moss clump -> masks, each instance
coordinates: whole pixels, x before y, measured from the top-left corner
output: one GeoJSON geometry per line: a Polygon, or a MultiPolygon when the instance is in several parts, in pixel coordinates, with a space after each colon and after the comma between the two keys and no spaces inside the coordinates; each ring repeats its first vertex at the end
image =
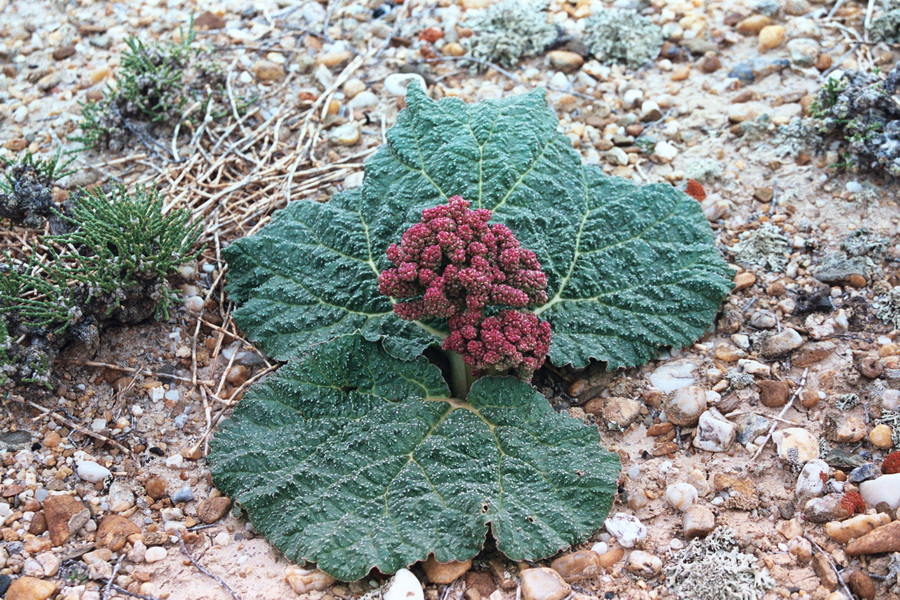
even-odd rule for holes
{"type": "Polygon", "coordinates": [[[470,55],[474,58],[510,67],[516,64],[520,59],[540,54],[558,38],[557,28],[547,22],[547,0],[504,0],[496,4],[488,7],[483,14],[470,20],[465,24],[474,31],[472,36],[464,40],[470,55]]]}
{"type": "Polygon", "coordinates": [[[655,59],[658,55],[664,41],[662,30],[649,19],[630,9],[601,9],[586,20],[584,40],[588,48],[597,59],[606,62],[622,62],[631,68],[636,68],[655,59]]]}
{"type": "Polygon", "coordinates": [[[789,241],[780,228],[765,222],[759,229],[742,233],[738,243],[731,249],[737,261],[753,266],[761,267],[769,271],[776,272],[781,271],[786,267],[787,261],[786,254],[789,249],[789,241]]]}
{"type": "Polygon", "coordinates": [[[74,172],[66,169],[74,158],[61,162],[59,151],[52,159],[36,158],[32,153],[26,153],[20,160],[12,161],[2,158],[6,171],[0,182],[0,219],[8,219],[15,225],[30,227],[38,227],[51,214],[53,205],[52,188],[54,182],[74,172]]]}
{"type": "Polygon", "coordinates": [[[756,600],[774,584],[766,568],[757,568],[755,557],[741,552],[732,531],[725,527],[719,527],[703,540],[694,539],[686,549],[676,554],[672,565],[666,568],[666,580],[668,586],[680,600],[756,600]]]}
{"type": "Polygon", "coordinates": [[[188,210],[179,210],[164,214],[162,200],[154,190],[139,188],[129,195],[122,186],[79,192],[58,211],[54,212],[68,232],[41,238],[46,254],[39,258],[33,254],[24,261],[8,255],[0,266],[0,321],[15,340],[7,348],[14,378],[24,383],[49,383],[49,367],[62,347],[77,343],[82,355],[90,356],[98,349],[100,327],[107,323],[136,323],[152,317],[166,318],[174,297],[167,280],[177,266],[195,257],[191,250],[199,238],[200,224],[191,224],[188,210]]]}

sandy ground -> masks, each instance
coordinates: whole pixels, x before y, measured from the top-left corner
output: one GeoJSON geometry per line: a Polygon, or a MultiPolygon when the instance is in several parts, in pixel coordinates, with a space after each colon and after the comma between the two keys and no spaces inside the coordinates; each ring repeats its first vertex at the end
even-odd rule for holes
{"type": "MultiPolygon", "coordinates": [[[[392,125],[403,101],[386,90],[382,81],[389,74],[414,68],[431,78],[431,97],[454,95],[473,102],[546,85],[570,87],[547,95],[585,161],[639,182],[669,182],[682,187],[690,175],[701,181],[709,197],[704,204],[727,260],[741,232],[774,222],[794,243],[784,269],[754,268],[756,283],[733,293],[723,306],[745,316],[736,330],[719,324],[691,348],[676,351],[643,367],[608,375],[599,368],[563,373],[577,405],[603,396],[640,399],[642,415],[623,432],[608,430],[600,417],[573,406],[569,413],[599,424],[604,443],[623,457],[623,493],[611,510],[636,515],[650,530],[642,548],[667,563],[684,544],[680,514],[663,499],[667,484],[691,481],[716,515],[769,570],[776,583],[765,598],[830,598],[818,572],[790,552],[778,526],[793,519],[846,574],[857,568],[885,576],[888,556],[852,558],[816,524],[807,522],[794,494],[798,475],[769,442],[756,459],[756,446],[735,444],[720,454],[691,448],[692,428],[681,429],[672,449],[656,456],[668,439],[648,435],[648,428],[658,421],[662,397],[648,378],[658,367],[678,361],[694,364],[695,385],[722,392],[725,373],[738,365],[732,334],[756,334],[748,322],[755,311],[768,310],[778,317],[777,329],[792,327],[804,336],[803,351],[816,341],[834,345],[826,357],[800,367],[790,359],[762,359],[751,350],[741,356],[760,360],[769,370],[757,379],[789,380],[796,390],[806,372],[804,389],[777,427],[801,426],[817,438],[826,437],[826,417],[842,394],[857,393],[862,402],[845,414],[860,418],[869,434],[883,389],[896,389],[897,333],[875,317],[874,300],[897,282],[899,210],[893,185],[873,177],[827,169],[832,157],[811,152],[808,158],[778,154],[776,127],[803,113],[803,101],[821,86],[820,70],[792,65],[742,84],[728,74],[743,61],[791,58],[786,44],[761,53],[756,35],[740,34],[735,23],[759,11],[752,2],[655,0],[649,12],[658,24],[679,24],[673,44],[702,39],[722,63],[720,69],[705,73],[698,58],[662,58],[636,71],[589,62],[572,74],[558,73],[544,55],[524,60],[510,71],[516,81],[491,69],[478,75],[459,62],[422,62],[440,54],[446,39],[432,47],[417,38],[420,31],[462,18],[483,3],[407,1],[387,18],[372,18],[380,2],[290,7],[283,2],[202,4],[172,0],[119,3],[0,0],[0,141],[7,147],[48,153],[66,141],[79,119],[78,103],[110,81],[127,35],[167,41],[189,16],[209,9],[225,19],[226,29],[201,33],[201,41],[223,47],[222,60],[246,89],[262,93],[263,116],[300,106],[300,121],[312,98],[329,91],[330,80],[347,68],[347,60],[323,67],[323,55],[342,50],[341,40],[363,52],[396,38],[378,57],[367,57],[351,72],[378,101],[356,113],[363,121],[360,140],[346,147],[321,135],[310,168],[345,158],[347,169],[290,197],[322,200],[347,185],[358,184],[364,152],[381,144],[382,126],[392,125]],[[809,273],[850,232],[863,227],[889,238],[879,272],[862,287],[832,285],[833,312],[793,315],[787,305],[821,286],[809,273]],[[639,89],[662,110],[662,119],[643,123],[648,132],[678,149],[675,158],[652,158],[626,144],[627,165],[613,164],[608,134],[626,123],[640,122],[641,108],[623,105],[628,89],[639,89]],[[718,473],[755,483],[751,505],[731,506],[714,482],[718,473]],[[286,80],[258,84],[252,65],[273,53],[285,58],[286,80]],[[878,379],[862,377],[857,366],[862,356],[876,356],[888,367],[878,379]],[[756,136],[740,128],[764,113],[771,119],[756,136]],[[73,43],[78,51],[66,60],[53,60],[54,49],[73,43]],[[872,184],[876,193],[850,193],[847,182],[872,184]],[[774,202],[755,199],[760,189],[773,191],[774,202]],[[840,310],[850,322],[841,327],[840,310]]],[[[104,332],[101,349],[88,366],[82,358],[58,364],[59,386],[51,392],[16,387],[4,400],[3,431],[23,431],[42,446],[4,455],[4,487],[21,481],[28,490],[74,491],[85,500],[96,523],[109,511],[109,489],[82,481],[72,472],[77,450],[106,466],[137,499],[123,513],[147,534],[165,528],[165,520],[192,530],[189,552],[244,600],[296,597],[283,577],[289,563],[234,514],[198,529],[197,506],[213,492],[203,444],[228,400],[237,398],[247,377],[266,368],[262,359],[236,337],[218,286],[221,263],[214,243],[203,254],[185,296],[211,293],[202,325],[183,307],[166,322],[104,332]],[[168,496],[156,501],[145,494],[149,478],[163,477],[169,493],[190,485],[193,498],[173,517],[168,496]],[[221,380],[229,366],[244,362],[248,371],[230,381],[221,380]],[[221,400],[214,399],[196,380],[209,381],[221,400]],[[53,430],[62,437],[57,446],[45,443],[53,430]],[[236,345],[247,352],[230,362],[236,345]]],[[[784,3],[797,15],[779,10],[772,21],[786,27],[787,39],[812,38],[839,68],[891,68],[898,56],[887,44],[852,47],[867,5],[850,1],[826,17],[833,4],[784,3]]],[[[228,599],[231,593],[190,564],[178,545],[166,540],[167,557],[153,564],[125,557],[118,572],[119,585],[134,592],[173,600],[228,599]]],[[[164,164],[141,147],[83,153],[74,164],[80,171],[60,183],[68,189],[116,177],[126,181],[158,178],[164,191],[177,198],[180,188],[170,185],[180,166],[164,164]]],[[[623,558],[598,577],[577,584],[577,592],[600,598],[672,598],[663,578],[628,574],[623,558]]],[[[95,527],[88,526],[52,552],[64,559],[60,572],[46,579],[58,582],[57,598],[100,598],[102,583],[65,576],[80,559],[72,554],[92,543],[95,527]]],[[[730,414],[780,415],[782,409],[762,407],[755,387],[721,396],[730,414]]],[[[472,569],[498,572],[497,588],[506,600],[517,597],[517,585],[501,588],[504,569],[515,582],[518,567],[495,553],[483,553],[472,569]]],[[[576,35],[592,4],[552,2],[550,12],[562,27],[576,35]]],[[[15,503],[2,531],[5,543],[29,540],[30,514],[15,503]]],[[[312,598],[349,597],[379,586],[383,576],[306,594],[312,598]]],[[[884,453],[863,439],[830,444],[879,463],[884,453]]],[[[255,228],[285,201],[275,193],[260,217],[231,229],[218,243],[255,228]]],[[[354,116],[339,85],[327,97],[337,102],[337,118],[325,122],[325,129],[354,116]]],[[[11,555],[0,574],[22,574],[29,552],[11,555]]],[[[425,594],[434,599],[465,592],[461,582],[449,587],[428,585],[425,594]]],[[[238,207],[245,190],[237,189],[218,200],[238,207]]],[[[5,248],[36,232],[5,232],[5,248]]],[[[615,541],[601,530],[582,547],[615,541]]],[[[877,598],[897,598],[876,578],[877,598]]],[[[293,147],[301,127],[288,130],[285,148],[293,147]]]]}

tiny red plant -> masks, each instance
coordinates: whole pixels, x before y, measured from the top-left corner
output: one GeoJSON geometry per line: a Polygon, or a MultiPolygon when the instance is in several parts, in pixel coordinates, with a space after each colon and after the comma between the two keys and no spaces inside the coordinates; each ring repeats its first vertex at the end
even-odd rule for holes
{"type": "Polygon", "coordinates": [[[379,277],[379,293],[401,299],[394,306],[394,312],[403,319],[448,318],[450,332],[442,347],[459,353],[467,364],[475,370],[514,370],[527,379],[543,362],[550,344],[550,326],[531,313],[515,310],[545,303],[547,279],[534,253],[521,247],[513,232],[503,224],[487,224],[493,214],[487,209],[469,210],[470,203],[455,195],[446,204],[423,210],[422,220],[405,231],[399,244],[388,246],[387,255],[395,267],[382,272],[379,277]],[[487,307],[499,307],[501,312],[491,317],[484,313],[487,307]]]}
{"type": "Polygon", "coordinates": [[[845,493],[840,502],[841,505],[852,515],[856,513],[863,513],[866,509],[866,503],[858,492],[854,492],[850,491],[845,493]]]}
{"type": "Polygon", "coordinates": [[[688,178],[685,193],[692,197],[698,201],[703,201],[707,196],[705,190],[701,184],[695,180],[688,178]]]}
{"type": "Polygon", "coordinates": [[[883,461],[882,466],[882,472],[885,474],[893,474],[900,473],[900,451],[896,451],[887,455],[883,461]]]}

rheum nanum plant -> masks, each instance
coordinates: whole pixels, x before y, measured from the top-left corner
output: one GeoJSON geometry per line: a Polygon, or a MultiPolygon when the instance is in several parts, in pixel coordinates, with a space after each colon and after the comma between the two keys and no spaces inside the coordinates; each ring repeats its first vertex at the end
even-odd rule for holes
{"type": "Polygon", "coordinates": [[[545,358],[557,366],[585,367],[591,360],[604,361],[609,369],[644,364],[662,348],[689,345],[707,329],[730,286],[731,273],[714,248],[712,234],[697,202],[668,185],[638,186],[581,163],[540,92],[470,105],[453,98],[435,102],[414,85],[385,145],[367,162],[362,186],[336,195],[328,203],[295,202],[277,214],[265,228],[225,249],[235,321],[271,356],[288,362],[278,372],[253,386],[215,437],[209,459],[216,485],[247,511],[255,527],[291,559],[310,561],[342,580],[358,579],[375,567],[386,574],[432,555],[441,563],[476,556],[490,531],[500,550],[513,560],[540,559],[588,538],[602,524],[614,496],[619,464],[616,456],[601,447],[597,429],[556,411],[526,380],[497,373],[510,372],[527,378],[545,358]],[[428,347],[449,351],[454,394],[439,368],[422,355],[428,347]],[[458,385],[464,361],[483,375],[469,385],[458,385]]]}

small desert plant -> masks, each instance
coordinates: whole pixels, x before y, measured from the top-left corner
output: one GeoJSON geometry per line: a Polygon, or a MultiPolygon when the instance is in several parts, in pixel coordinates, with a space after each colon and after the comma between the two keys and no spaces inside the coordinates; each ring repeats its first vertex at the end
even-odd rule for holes
{"type": "MultiPolygon", "coordinates": [[[[156,150],[166,150],[166,146],[156,141],[155,136],[164,130],[173,128],[184,120],[195,126],[209,113],[210,118],[218,118],[232,111],[225,93],[225,76],[209,52],[196,47],[192,21],[189,27],[181,29],[180,41],[148,44],[133,36],[126,40],[127,49],[123,53],[115,84],[106,87],[100,100],[82,103],[81,135],[71,138],[87,148],[107,147],[115,151],[123,147],[128,139],[135,138],[146,147],[156,150]],[[193,110],[190,105],[199,104],[199,110],[193,110]]],[[[254,101],[240,96],[236,101],[239,112],[254,101]]]]}
{"type": "Polygon", "coordinates": [[[59,150],[51,159],[39,158],[28,152],[21,159],[14,161],[0,157],[5,167],[5,173],[0,182],[0,219],[6,218],[16,224],[28,226],[38,226],[52,211],[52,186],[54,182],[74,172],[67,168],[75,158],[72,157],[65,161],[60,160],[61,154],[59,150]]]}
{"type": "Polygon", "coordinates": [[[68,268],[63,265],[52,265],[39,262],[35,255],[31,255],[29,262],[24,264],[16,263],[8,254],[4,265],[0,266],[0,315],[10,316],[14,322],[29,329],[44,329],[58,334],[68,327],[77,316],[71,291],[68,286],[68,268]]]}
{"type": "MultiPolygon", "coordinates": [[[[143,282],[162,280],[174,271],[177,266],[193,258],[190,250],[195,246],[201,232],[201,223],[191,223],[189,210],[177,210],[163,214],[163,200],[155,189],[138,186],[133,194],[129,194],[122,185],[114,185],[108,191],[100,188],[85,192],[66,214],[59,215],[75,229],[71,233],[46,238],[57,247],[73,247],[79,249],[76,265],[68,268],[69,277],[86,285],[95,293],[109,294],[117,308],[120,304],[124,289],[139,285],[143,282]]],[[[164,294],[157,306],[157,317],[168,318],[168,309],[171,304],[170,294],[164,294]]],[[[56,260],[65,261],[67,257],[53,250],[56,260]]]]}
{"type": "Polygon", "coordinates": [[[892,97],[900,87],[900,65],[896,65],[884,78],[879,72],[864,72],[849,70],[843,73],[840,78],[829,77],[818,92],[810,110],[810,120],[824,142],[838,141],[840,162],[830,166],[848,170],[879,173],[895,177],[900,175],[900,146],[896,142],[896,131],[900,122],[900,109],[892,97]]]}
{"type": "Polygon", "coordinates": [[[700,203],[669,185],[637,186],[582,164],[539,91],[471,106],[455,98],[433,102],[414,84],[384,147],[367,162],[363,185],[323,203],[301,201],[290,204],[258,232],[225,249],[235,321],[268,353],[289,363],[274,375],[251,388],[214,440],[209,459],[216,485],[245,509],[256,527],[291,559],[315,561],[324,571],[347,581],[363,577],[374,567],[387,574],[433,554],[440,563],[476,556],[490,529],[499,549],[513,560],[535,560],[584,540],[602,525],[616,489],[618,459],[601,447],[597,429],[557,412],[527,381],[542,364],[586,366],[593,360],[605,361],[609,369],[644,364],[663,347],[691,344],[708,328],[730,286],[732,272],[718,254],[700,203]]]}
{"type": "MultiPolygon", "coordinates": [[[[164,215],[162,199],[155,190],[138,186],[132,195],[119,185],[106,189],[81,190],[60,210],[54,209],[56,216],[69,231],[63,234],[43,236],[40,246],[45,249],[44,255],[31,254],[25,261],[7,255],[5,263],[0,265],[0,315],[7,330],[29,342],[26,347],[13,344],[12,355],[17,361],[49,366],[59,348],[76,339],[93,347],[99,324],[107,321],[131,323],[151,317],[166,318],[175,297],[166,280],[177,266],[197,256],[192,251],[200,235],[200,224],[191,223],[189,210],[176,210],[164,215]]],[[[25,382],[35,380],[30,376],[18,378],[25,382]]]]}

